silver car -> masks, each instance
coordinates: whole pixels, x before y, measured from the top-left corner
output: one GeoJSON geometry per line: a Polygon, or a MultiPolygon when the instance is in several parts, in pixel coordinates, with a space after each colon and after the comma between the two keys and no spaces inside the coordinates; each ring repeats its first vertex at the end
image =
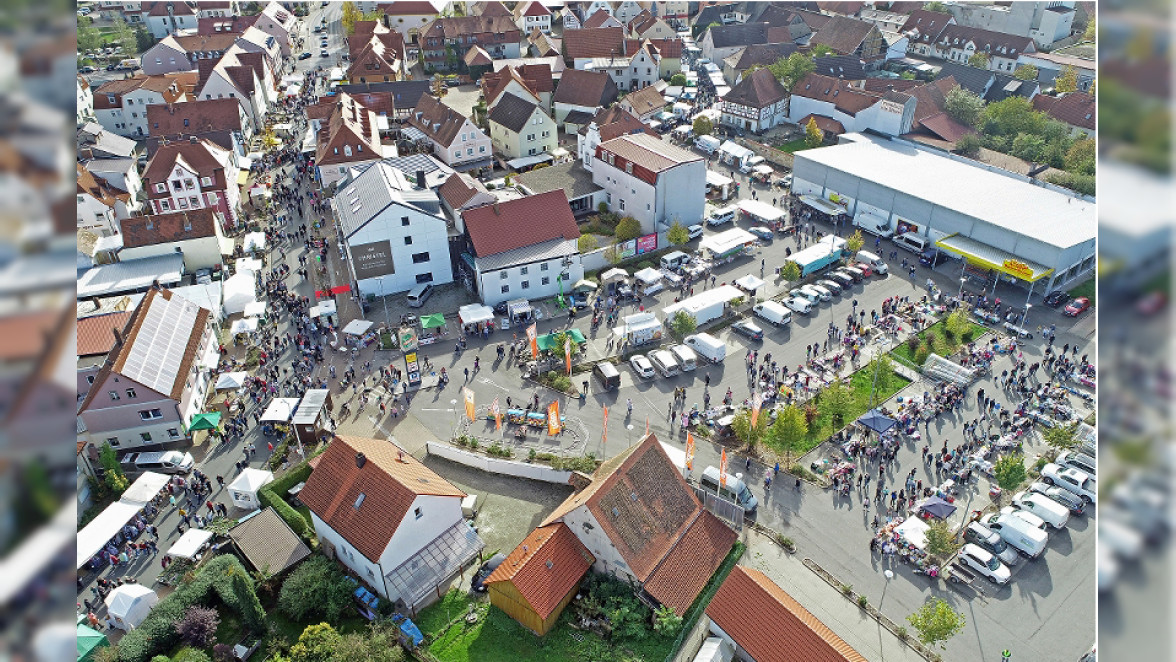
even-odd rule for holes
{"type": "Polygon", "coordinates": [[[837,295],[841,294],[843,287],[834,280],[824,279],[816,282],[816,285],[824,288],[830,291],[832,294],[837,295]]]}
{"type": "Polygon", "coordinates": [[[1036,481],[1029,486],[1029,491],[1038,493],[1054,501],[1067,508],[1073,515],[1083,515],[1085,512],[1085,503],[1083,499],[1075,494],[1058,486],[1053,486],[1040,481],[1036,481]]]}
{"type": "Polygon", "coordinates": [[[830,301],[832,297],[832,291],[818,283],[816,283],[805,286],[817,292],[821,301],[830,301]]]}

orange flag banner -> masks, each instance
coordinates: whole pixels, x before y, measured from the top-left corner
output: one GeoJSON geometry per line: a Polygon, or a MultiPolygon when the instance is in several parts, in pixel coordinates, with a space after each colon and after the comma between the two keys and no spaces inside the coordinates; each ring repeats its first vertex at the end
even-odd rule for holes
{"type": "Polygon", "coordinates": [[[566,366],[568,375],[570,376],[572,371],[572,342],[570,338],[568,338],[565,343],[565,350],[566,366]]]}
{"type": "Polygon", "coordinates": [[[719,472],[719,477],[720,487],[726,488],[727,464],[727,456],[725,448],[722,448],[721,454],[719,472]]]}
{"type": "Polygon", "coordinates": [[[602,439],[603,443],[607,444],[608,413],[608,409],[607,406],[603,406],[603,430],[602,439]]]}
{"type": "Polygon", "coordinates": [[[492,403],[491,408],[491,412],[495,419],[496,425],[496,430],[501,430],[502,414],[498,398],[496,397],[492,403]]]}
{"type": "Polygon", "coordinates": [[[475,395],[473,391],[468,388],[463,388],[463,393],[465,404],[465,408],[466,414],[470,421],[475,421],[475,395]]]}
{"type": "Polygon", "coordinates": [[[558,401],[553,401],[548,408],[547,420],[548,426],[548,434],[553,436],[559,434],[562,430],[562,424],[560,418],[560,414],[558,401]]]}
{"type": "Polygon", "coordinates": [[[648,436],[650,432],[650,424],[648,416],[647,417],[646,421],[645,436],[648,436]]]}
{"type": "Polygon", "coordinates": [[[688,471],[692,471],[695,452],[695,442],[692,433],[688,432],[687,437],[685,455],[685,463],[688,471]]]}
{"type": "Polygon", "coordinates": [[[538,357],[539,350],[537,342],[537,324],[533,323],[526,329],[526,334],[531,350],[533,359],[538,357]]]}
{"type": "Polygon", "coordinates": [[[750,420],[750,426],[753,430],[756,426],[756,425],[761,408],[761,397],[757,394],[753,394],[752,399],[752,404],[750,420]]]}

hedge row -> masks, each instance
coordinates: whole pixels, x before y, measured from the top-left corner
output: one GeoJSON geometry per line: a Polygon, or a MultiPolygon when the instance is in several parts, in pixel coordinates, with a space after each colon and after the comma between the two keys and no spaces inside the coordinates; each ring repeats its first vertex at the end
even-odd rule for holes
{"type": "Polygon", "coordinates": [[[262,487],[258,494],[262,507],[272,507],[275,511],[291,528],[298,535],[308,540],[313,539],[314,535],[312,528],[303,515],[292,507],[283,497],[293,486],[306,480],[313,470],[306,461],[293,468],[281,477],[262,487]]]}
{"type": "Polygon", "coordinates": [[[226,609],[239,615],[246,626],[257,631],[264,629],[266,616],[255,591],[253,582],[245,568],[237,557],[227,554],[214,557],[198,571],[192,581],[180,584],[174,592],[157,603],[143,623],[123,637],[117,647],[120,662],[146,662],[154,656],[170,650],[180,641],[175,625],[190,606],[206,604],[213,591],[226,609]]]}

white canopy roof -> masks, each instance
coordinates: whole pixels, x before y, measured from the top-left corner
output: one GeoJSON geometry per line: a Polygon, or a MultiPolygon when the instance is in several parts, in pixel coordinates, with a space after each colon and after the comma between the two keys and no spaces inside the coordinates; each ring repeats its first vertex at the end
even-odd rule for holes
{"type": "Polygon", "coordinates": [[[139,624],[150,610],[151,606],[158,602],[158,597],[153,590],[140,584],[124,584],[111,591],[104,600],[111,616],[124,621],[128,626],[133,627],[139,624]]]}
{"type": "Polygon", "coordinates": [[[607,283],[613,280],[626,280],[630,275],[623,269],[615,267],[601,274],[601,283],[607,283]]]}
{"type": "Polygon", "coordinates": [[[142,504],[134,503],[127,503],[120,501],[110,505],[84,528],[77,533],[77,568],[80,568],[104,547],[142,508],[142,504]]]}
{"type": "Polygon", "coordinates": [[[300,400],[299,398],[275,398],[271,402],[260,419],[263,422],[272,421],[285,423],[290,421],[295,410],[300,400]]]}
{"type": "Polygon", "coordinates": [[[266,303],[261,301],[256,301],[247,305],[246,306],[243,312],[246,317],[263,316],[266,312],[266,303]]]}
{"type": "Polygon", "coordinates": [[[705,249],[719,255],[723,254],[739,246],[756,242],[756,237],[749,232],[740,228],[733,228],[718,234],[705,237],[699,243],[700,250],[705,249]]]}
{"type": "Polygon", "coordinates": [[[169,480],[168,476],[155,472],[146,472],[134,481],[123,494],[120,500],[127,503],[144,505],[149,502],[165,487],[169,480]]]}
{"type": "Polygon", "coordinates": [[[214,533],[203,529],[189,528],[181,537],[168,551],[167,555],[177,558],[194,559],[201,549],[212,537],[214,533]]]}
{"type": "Polygon", "coordinates": [[[311,308],[310,313],[312,317],[335,314],[337,313],[337,307],[336,302],[332,299],[328,299],[321,302],[317,305],[311,308]]]}
{"type": "Polygon", "coordinates": [[[243,243],[243,250],[247,252],[256,249],[264,249],[266,246],[266,240],[264,232],[252,232],[245,235],[243,243]]]}
{"type": "Polygon", "coordinates": [[[758,200],[740,200],[739,207],[741,211],[747,214],[765,222],[775,222],[780,220],[787,216],[785,212],[768,203],[758,200]]]}
{"type": "Polygon", "coordinates": [[[656,314],[652,312],[644,312],[626,316],[622,318],[622,324],[613,329],[615,335],[619,337],[624,337],[632,333],[639,333],[646,330],[659,328],[662,326],[662,322],[658,320],[656,314]]]}
{"type": "Polygon", "coordinates": [[[744,158],[753,154],[753,152],[748,148],[741,146],[730,140],[729,140],[722,143],[719,150],[735,158],[744,158]]]}
{"type": "Polygon", "coordinates": [[[663,277],[663,273],[659,270],[651,267],[647,267],[635,273],[634,277],[644,283],[649,284],[653,284],[659,282],[663,277]]]}
{"type": "Polygon", "coordinates": [[[235,262],[237,274],[245,271],[260,272],[264,267],[262,260],[255,258],[240,258],[235,262]]]}
{"type": "Polygon", "coordinates": [[[344,327],[343,331],[345,334],[358,335],[362,335],[368,331],[373,326],[373,322],[361,319],[355,319],[350,322],[344,327]]]}
{"type": "Polygon", "coordinates": [[[243,312],[246,306],[256,300],[255,292],[256,288],[252,272],[246,271],[239,271],[238,273],[224,281],[224,293],[223,310],[226,315],[230,315],[243,312]]]}
{"type": "Polygon", "coordinates": [[[911,544],[920,549],[924,549],[926,545],[926,534],[930,526],[917,517],[909,517],[900,525],[894,529],[894,532],[911,544]]]}
{"type": "Polygon", "coordinates": [[[259,323],[259,319],[255,317],[248,317],[233,321],[231,328],[231,333],[235,334],[252,332],[257,330],[259,323]]]}
{"type": "Polygon", "coordinates": [[[463,324],[471,324],[492,321],[494,318],[494,312],[491,307],[480,304],[469,304],[459,308],[458,313],[460,319],[463,324]]]}
{"type": "Polygon", "coordinates": [[[242,492],[256,493],[263,486],[273,481],[274,477],[272,472],[265,470],[250,468],[245,468],[229,486],[230,490],[242,492]]]}
{"type": "Polygon", "coordinates": [[[735,285],[745,290],[753,291],[764,285],[765,281],[751,274],[748,274],[735,281],[735,285]]]}
{"type": "Polygon", "coordinates": [[[723,187],[734,183],[734,179],[715,171],[707,170],[706,175],[706,182],[708,186],[717,187],[723,187]]]}
{"type": "Polygon", "coordinates": [[[224,373],[219,376],[215,386],[215,390],[237,389],[243,386],[249,373],[243,371],[224,373]]]}

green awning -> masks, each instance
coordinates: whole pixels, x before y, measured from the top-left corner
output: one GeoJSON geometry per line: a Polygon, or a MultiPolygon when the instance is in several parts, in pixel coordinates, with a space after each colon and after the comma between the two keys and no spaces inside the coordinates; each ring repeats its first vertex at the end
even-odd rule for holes
{"type": "Polygon", "coordinates": [[[430,314],[422,316],[420,320],[423,329],[429,329],[444,326],[445,322],[443,314],[436,313],[438,314],[430,314]]]}
{"type": "Polygon", "coordinates": [[[221,412],[205,412],[194,416],[188,431],[211,430],[218,430],[221,417],[221,412]]]}
{"type": "MultiPolygon", "coordinates": [[[[539,349],[545,351],[553,348],[555,333],[551,333],[538,337],[537,344],[539,349]]],[[[568,336],[577,344],[581,344],[587,341],[585,337],[579,329],[572,329],[567,331],[568,336]]]]}
{"type": "Polygon", "coordinates": [[[77,623],[76,640],[77,660],[80,662],[88,662],[93,659],[98,649],[109,645],[107,638],[103,633],[95,630],[83,623],[77,623]]]}

